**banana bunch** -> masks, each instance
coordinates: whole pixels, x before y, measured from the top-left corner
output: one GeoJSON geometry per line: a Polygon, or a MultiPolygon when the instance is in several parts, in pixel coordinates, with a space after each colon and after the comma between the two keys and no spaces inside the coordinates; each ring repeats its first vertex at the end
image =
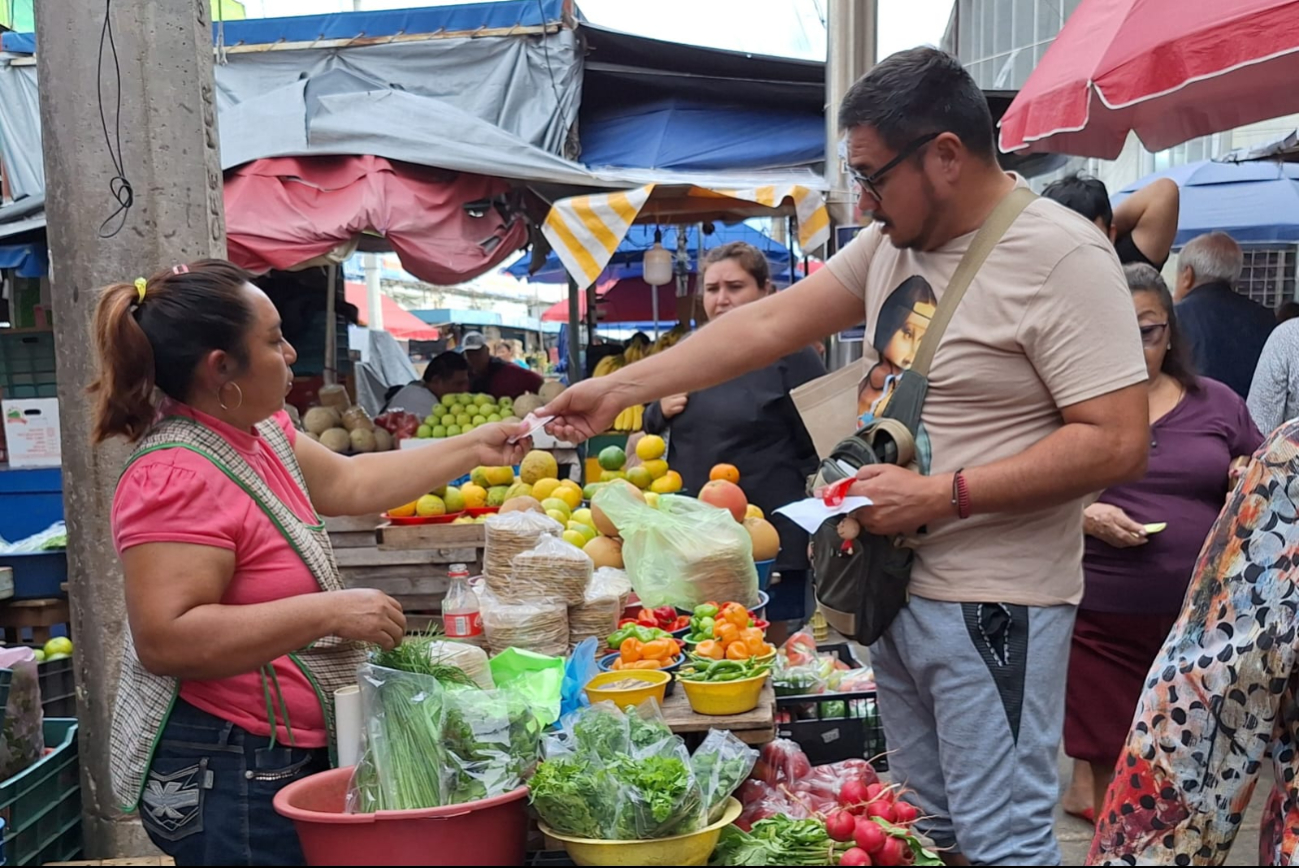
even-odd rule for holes
{"type": "Polygon", "coordinates": [[[631,364],[650,355],[652,349],[649,337],[641,332],[637,332],[629,341],[624,350],[623,356],[626,364],[631,364]]]}
{"type": "Polygon", "coordinates": [[[635,405],[620,412],[613,425],[613,431],[632,433],[643,429],[643,405],[635,405]]]}
{"type": "Polygon", "coordinates": [[[683,323],[677,323],[672,329],[660,336],[651,348],[649,352],[650,355],[661,352],[674,346],[683,338],[689,334],[689,330],[683,323]]]}
{"type": "Polygon", "coordinates": [[[625,366],[626,360],[622,354],[605,356],[598,362],[593,372],[593,377],[601,377],[611,374],[625,366]]]}

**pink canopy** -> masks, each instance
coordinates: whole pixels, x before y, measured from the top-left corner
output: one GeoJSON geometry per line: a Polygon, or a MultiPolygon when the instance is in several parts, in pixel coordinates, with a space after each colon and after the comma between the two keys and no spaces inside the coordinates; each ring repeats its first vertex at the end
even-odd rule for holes
{"type": "MultiPolygon", "coordinates": [[[[400,340],[433,341],[439,339],[439,331],[399,305],[396,301],[386,295],[381,295],[381,302],[384,330],[400,340]]],[[[368,310],[367,287],[361,283],[349,282],[345,284],[346,301],[359,309],[359,325],[370,325],[367,318],[368,310]]]]}
{"type": "Polygon", "coordinates": [[[488,176],[451,172],[368,156],[312,157],[260,159],[227,173],[224,190],[229,257],[257,274],[273,269],[289,269],[326,254],[369,231],[384,236],[409,273],[436,285],[452,285],[488,272],[526,242],[528,232],[521,218],[508,221],[493,207],[466,210],[465,204],[491,199],[509,191],[508,182],[488,176]]]}

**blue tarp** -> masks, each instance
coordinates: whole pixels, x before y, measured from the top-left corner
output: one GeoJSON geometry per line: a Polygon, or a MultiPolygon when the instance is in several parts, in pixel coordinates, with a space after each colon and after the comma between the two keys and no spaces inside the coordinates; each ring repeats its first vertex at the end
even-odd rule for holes
{"type": "MultiPolygon", "coordinates": [[[[717,225],[713,234],[706,237],[705,250],[736,241],[749,243],[765,253],[772,269],[772,280],[779,286],[788,285],[791,254],[790,250],[747,224],[738,224],[733,226],[717,225]]],[[[644,252],[653,246],[655,226],[638,224],[632,226],[597,283],[612,279],[639,278],[643,275],[642,264],[644,252]]],[[[568,274],[557,256],[552,252],[540,270],[534,275],[528,276],[529,257],[523,257],[504,270],[517,278],[546,283],[563,283],[568,281],[568,274]]],[[[696,227],[686,227],[691,272],[696,272],[698,256],[698,233],[696,227]]],[[[662,229],[664,247],[675,253],[677,227],[667,226],[662,229]]]]}
{"type": "Polygon", "coordinates": [[[1178,232],[1173,245],[1180,247],[1199,235],[1216,230],[1224,231],[1243,244],[1299,243],[1299,165],[1263,162],[1232,163],[1209,161],[1201,161],[1175,167],[1146,177],[1130,185],[1113,198],[1115,203],[1158,178],[1170,178],[1178,184],[1181,193],[1178,232]]]}
{"type": "Polygon", "coordinates": [[[582,161],[590,167],[633,167],[698,171],[779,168],[804,165],[824,160],[825,147],[824,117],[786,109],[763,109],[670,98],[648,103],[613,107],[601,112],[583,113],[581,129],[582,161]]]}
{"type": "MultiPolygon", "coordinates": [[[[399,35],[437,33],[443,31],[457,33],[482,29],[501,29],[513,27],[533,27],[559,23],[562,18],[563,0],[507,0],[507,2],[480,2],[449,6],[228,21],[224,23],[224,43],[230,45],[346,39],[358,37],[375,38],[399,35]]],[[[34,34],[5,32],[0,43],[4,50],[17,53],[33,54],[36,49],[34,34]]],[[[214,23],[213,34],[215,43],[220,28],[214,23]]]]}
{"type": "Polygon", "coordinates": [[[46,275],[48,268],[48,250],[45,244],[39,243],[0,245],[0,269],[14,269],[19,278],[40,278],[46,275]]]}

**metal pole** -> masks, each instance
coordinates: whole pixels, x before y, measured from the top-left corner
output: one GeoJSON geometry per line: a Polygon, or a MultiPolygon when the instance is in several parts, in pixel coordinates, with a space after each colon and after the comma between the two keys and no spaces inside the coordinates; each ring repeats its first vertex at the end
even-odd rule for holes
{"type": "Polygon", "coordinates": [[[569,314],[568,327],[569,332],[568,349],[568,361],[569,385],[574,384],[584,378],[584,373],[581,367],[580,340],[581,324],[581,311],[580,307],[581,291],[571,276],[568,283],[568,310],[569,314]]]}
{"type": "Polygon", "coordinates": [[[381,288],[382,262],[380,255],[376,253],[364,253],[363,258],[368,310],[367,321],[369,329],[384,330],[384,323],[381,288]]]}
{"type": "Polygon", "coordinates": [[[322,377],[324,385],[336,385],[338,381],[337,344],[337,324],[336,301],[338,267],[335,263],[328,266],[327,277],[328,286],[326,308],[326,326],[327,330],[325,340],[324,363],[322,377]]]}
{"type": "Polygon", "coordinates": [[[656,342],[660,335],[659,320],[660,316],[659,293],[659,287],[651,285],[652,299],[653,335],[656,342]]]}

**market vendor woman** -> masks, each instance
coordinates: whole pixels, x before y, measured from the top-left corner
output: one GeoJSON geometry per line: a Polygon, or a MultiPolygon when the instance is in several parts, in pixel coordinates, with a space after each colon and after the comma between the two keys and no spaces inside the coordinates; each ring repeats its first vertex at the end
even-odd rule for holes
{"type": "Polygon", "coordinates": [[[277,309],[245,272],[225,261],[205,260],[103,290],[95,317],[95,342],[100,364],[94,434],[97,443],[120,436],[136,447],[117,485],[112,511],[114,541],[123,562],[129,631],[113,724],[111,766],[115,796],[126,811],[138,807],[149,838],[180,865],[289,865],[303,862],[295,829],[271,807],[274,793],[294,780],[329,767],[332,692],[354,681],[367,644],[393,648],[402,639],[406,622],[399,603],[375,589],[344,589],[319,515],[371,514],[415,498],[480,464],[517,464],[527,444],[506,445],[516,428],[494,425],[414,451],[344,457],[295,432],[283,407],[297,353],[284,339],[277,309]]]}
{"type": "MultiPolygon", "coordinates": [[[[751,502],[761,508],[780,533],[781,551],[774,568],[781,573],[781,581],[771,587],[767,617],[772,623],[772,642],[784,641],[784,622],[799,622],[809,614],[810,590],[806,534],[786,518],[772,515],[775,509],[805,497],[806,482],[818,463],[815,449],[789,394],[794,389],[826,373],[820,357],[810,346],[785,357],[767,367],[697,393],[666,398],[647,407],[644,426],[647,434],[669,433],[669,464],[681,473],[685,490],[695,494],[708,482],[711,469],[718,464],[732,464],[740,471],[740,485],[751,502]]],[[[767,295],[772,289],[768,261],[760,250],[743,242],[734,242],[709,250],[704,262],[703,302],[710,321],[767,295]]]]}

